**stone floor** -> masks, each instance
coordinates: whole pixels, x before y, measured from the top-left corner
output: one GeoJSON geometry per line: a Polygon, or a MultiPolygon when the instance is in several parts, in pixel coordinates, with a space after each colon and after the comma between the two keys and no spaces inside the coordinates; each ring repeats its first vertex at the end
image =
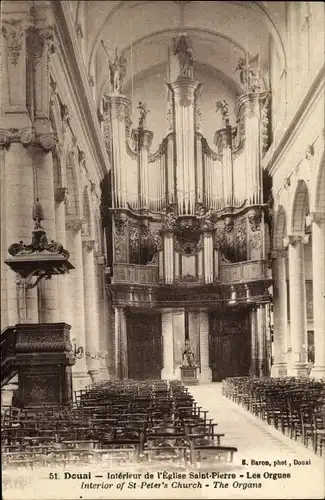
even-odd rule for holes
{"type": "Polygon", "coordinates": [[[307,450],[301,443],[290,439],[281,432],[251,414],[244,409],[221,395],[221,384],[213,383],[189,388],[191,392],[200,406],[209,411],[208,418],[213,418],[218,424],[218,432],[225,432],[222,444],[237,447],[238,451],[235,456],[234,467],[237,482],[250,484],[255,483],[262,483],[260,488],[252,488],[248,486],[244,492],[241,486],[237,487],[235,480],[223,481],[229,483],[228,489],[221,486],[214,498],[282,498],[303,499],[312,498],[323,499],[325,495],[325,460],[314,454],[311,450],[307,450]],[[277,473],[290,475],[292,477],[274,479],[270,477],[263,478],[263,475],[270,476],[277,473]],[[251,465],[251,460],[267,462],[271,465],[251,465]],[[260,478],[250,478],[255,474],[260,474],[260,478]],[[244,459],[248,465],[241,465],[244,459]],[[303,462],[311,463],[303,466],[303,462]]]}
{"type": "Polygon", "coordinates": [[[216,465],[215,472],[232,474],[236,477],[226,478],[191,479],[189,475],[189,471],[185,471],[185,479],[179,481],[161,474],[173,472],[167,464],[146,468],[130,465],[118,468],[106,465],[88,466],[72,466],[63,470],[59,468],[24,471],[15,471],[16,485],[3,492],[3,500],[12,499],[72,500],[87,499],[141,499],[154,497],[161,499],[197,498],[204,499],[303,499],[324,499],[325,461],[300,444],[291,440],[264,422],[256,418],[234,403],[221,395],[221,384],[214,383],[189,388],[199,404],[209,412],[208,416],[218,423],[218,431],[226,433],[222,443],[239,448],[233,464],[226,468],[216,465]],[[64,479],[67,471],[71,473],[84,473],[91,472],[91,481],[85,479],[84,483],[92,484],[95,488],[85,489],[82,485],[83,481],[79,479],[64,479]],[[140,473],[142,478],[133,481],[131,478],[108,480],[108,473],[140,473]],[[252,465],[251,460],[264,461],[263,465],[252,465]],[[243,465],[243,459],[247,465],[243,465]]]}

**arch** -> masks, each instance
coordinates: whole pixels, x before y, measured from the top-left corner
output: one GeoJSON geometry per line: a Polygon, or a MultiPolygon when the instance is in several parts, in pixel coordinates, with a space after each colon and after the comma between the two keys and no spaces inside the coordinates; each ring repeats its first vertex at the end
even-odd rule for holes
{"type": "Polygon", "coordinates": [[[281,205],[280,205],[275,215],[274,221],[273,238],[273,249],[275,250],[279,250],[283,248],[283,239],[286,235],[287,231],[287,220],[286,213],[283,206],[281,205]]]}
{"type": "Polygon", "coordinates": [[[309,192],[306,184],[304,180],[299,180],[296,187],[293,203],[292,210],[291,225],[292,233],[305,233],[305,218],[309,211],[309,192]]]}
{"type": "MultiPolygon", "coordinates": [[[[277,48],[283,63],[283,67],[287,66],[286,56],[284,44],[278,29],[272,17],[265,7],[259,4],[261,2],[249,2],[249,7],[259,15],[261,16],[263,21],[265,22],[277,48]]],[[[99,28],[89,51],[90,56],[88,62],[88,73],[90,75],[100,43],[105,31],[113,20],[114,16],[122,9],[129,9],[129,5],[133,3],[129,1],[119,1],[110,11],[99,28]]],[[[212,34],[223,37],[243,51],[245,51],[244,47],[239,42],[228,37],[227,34],[214,31],[210,33],[212,34]]],[[[196,29],[191,26],[185,26],[186,31],[196,29]]],[[[134,39],[133,44],[139,43],[143,40],[138,40],[134,39]]],[[[180,27],[174,28],[170,31],[179,31],[180,27]]],[[[146,36],[151,36],[159,32],[153,32],[146,36]]],[[[247,8],[244,2],[241,6],[243,8],[247,8]]],[[[144,3],[151,3],[155,0],[147,0],[149,1],[144,3]]],[[[202,31],[202,28],[197,28],[196,31],[202,31]]],[[[164,32],[167,30],[163,30],[160,32],[164,32]]],[[[134,7],[139,7],[139,4],[134,7]]]]}

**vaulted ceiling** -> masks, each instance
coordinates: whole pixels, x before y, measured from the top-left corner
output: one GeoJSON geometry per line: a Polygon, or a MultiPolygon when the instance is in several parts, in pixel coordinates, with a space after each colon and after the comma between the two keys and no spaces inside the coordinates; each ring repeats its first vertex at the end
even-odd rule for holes
{"type": "Polygon", "coordinates": [[[235,70],[238,60],[246,51],[253,55],[260,52],[261,66],[267,76],[269,68],[270,39],[275,47],[281,64],[285,67],[286,2],[216,1],[126,1],[95,1],[78,0],[70,3],[75,24],[83,18],[85,45],[85,63],[89,74],[95,77],[98,98],[105,90],[108,74],[108,61],[101,42],[103,40],[109,54],[113,58],[116,46],[124,54],[128,62],[127,73],[127,80],[138,78],[149,72],[153,68],[166,65],[168,50],[176,33],[180,31],[186,31],[192,41],[194,49],[194,58],[197,64],[215,74],[235,92],[239,90],[239,80],[235,70]]]}

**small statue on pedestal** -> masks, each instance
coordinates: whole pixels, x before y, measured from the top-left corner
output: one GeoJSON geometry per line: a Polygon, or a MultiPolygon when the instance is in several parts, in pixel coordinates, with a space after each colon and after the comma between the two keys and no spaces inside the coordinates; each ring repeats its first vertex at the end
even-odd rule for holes
{"type": "Polygon", "coordinates": [[[183,351],[182,354],[182,366],[185,367],[195,367],[194,354],[193,350],[192,350],[190,345],[190,341],[187,339],[185,342],[185,346],[183,351]]]}
{"type": "Polygon", "coordinates": [[[146,123],[146,119],[147,115],[150,111],[144,101],[139,101],[139,103],[137,109],[138,109],[140,113],[139,122],[139,128],[144,128],[147,126],[146,123]]]}
{"type": "Polygon", "coordinates": [[[244,58],[240,57],[238,63],[237,67],[235,71],[239,71],[240,82],[247,87],[247,91],[255,93],[256,92],[260,92],[262,84],[261,83],[260,58],[258,53],[255,57],[249,58],[247,54],[246,58],[246,62],[244,58]]]}
{"type": "Polygon", "coordinates": [[[123,55],[118,56],[118,49],[116,46],[115,53],[115,58],[112,62],[109,58],[108,53],[105,46],[102,40],[102,45],[105,51],[108,58],[109,68],[109,88],[110,92],[115,93],[121,93],[124,81],[126,74],[126,60],[123,55]]]}
{"type": "Polygon", "coordinates": [[[186,33],[182,33],[174,38],[173,43],[173,53],[178,56],[179,66],[179,76],[193,78],[193,49],[191,45],[190,41],[186,33]]]}

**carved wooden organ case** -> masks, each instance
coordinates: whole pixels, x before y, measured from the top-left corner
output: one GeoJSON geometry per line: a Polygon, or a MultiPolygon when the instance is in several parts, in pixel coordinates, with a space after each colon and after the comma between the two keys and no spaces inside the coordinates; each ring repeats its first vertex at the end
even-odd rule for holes
{"type": "Polygon", "coordinates": [[[266,137],[266,115],[267,93],[257,91],[244,94],[238,98],[235,111],[237,118],[236,126],[231,126],[226,112],[223,113],[223,128],[215,132],[214,149],[210,147],[201,132],[201,117],[199,107],[201,84],[190,76],[178,76],[176,80],[168,84],[170,97],[167,112],[169,131],[156,152],[150,151],[153,134],[147,127],[145,115],[140,119],[138,128],[132,130],[129,112],[131,102],[126,96],[119,94],[104,96],[104,131],[112,166],[113,229],[114,247],[112,282],[172,284],[185,283],[209,284],[220,282],[220,266],[247,261],[263,261],[265,257],[265,206],[263,202],[262,173],[261,161],[266,137]]]}

